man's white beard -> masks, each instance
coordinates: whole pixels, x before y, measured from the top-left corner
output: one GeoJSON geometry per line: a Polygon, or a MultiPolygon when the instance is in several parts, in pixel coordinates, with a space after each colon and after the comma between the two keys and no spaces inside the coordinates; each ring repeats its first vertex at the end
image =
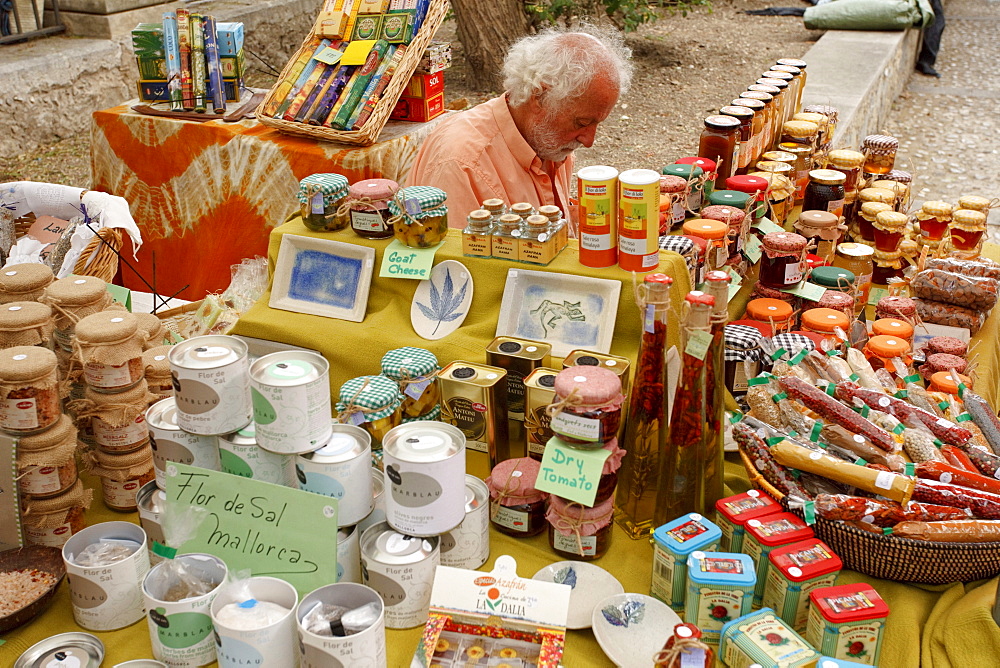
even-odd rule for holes
{"type": "Polygon", "coordinates": [[[549,111],[538,124],[530,128],[529,135],[526,139],[542,160],[547,160],[558,163],[564,160],[577,149],[583,147],[582,143],[575,140],[565,144],[559,144],[559,140],[556,134],[550,127],[550,123],[557,114],[553,111],[549,111]]]}

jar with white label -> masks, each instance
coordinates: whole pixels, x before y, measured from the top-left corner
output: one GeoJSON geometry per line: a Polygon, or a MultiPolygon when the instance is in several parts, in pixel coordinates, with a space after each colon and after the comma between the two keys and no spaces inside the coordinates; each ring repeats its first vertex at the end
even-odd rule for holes
{"type": "Polygon", "coordinates": [[[148,482],[155,480],[152,450],[147,446],[135,451],[122,454],[107,453],[99,449],[90,451],[84,461],[85,470],[91,474],[100,477],[105,505],[110,509],[125,512],[133,512],[137,510],[136,496],[139,489],[148,482]]]}
{"type": "Polygon", "coordinates": [[[388,222],[391,215],[387,205],[399,189],[398,183],[389,179],[377,178],[359,181],[349,187],[347,200],[342,206],[348,207],[352,229],[359,236],[370,239],[388,239],[394,235],[393,223],[388,222]]]}
{"type": "Polygon", "coordinates": [[[150,394],[155,394],[159,398],[172,397],[174,392],[168,356],[171,346],[163,345],[146,350],[142,356],[145,377],[150,394]]]}
{"type": "Polygon", "coordinates": [[[70,489],[78,480],[78,472],[75,459],[76,441],[76,430],[70,417],[63,415],[55,425],[43,432],[34,435],[21,437],[18,441],[17,453],[18,485],[21,493],[36,498],[46,498],[58,495],[70,489]]]}
{"type": "Polygon", "coordinates": [[[605,555],[610,546],[612,535],[612,523],[614,496],[610,496],[592,509],[551,494],[548,499],[546,517],[549,523],[548,535],[550,546],[556,554],[566,559],[587,561],[598,559],[605,555]]]}
{"type": "Polygon", "coordinates": [[[149,436],[148,427],[145,420],[146,409],[157,398],[149,392],[144,378],[133,389],[117,394],[101,394],[90,387],[86,388],[84,398],[70,403],[79,420],[89,420],[96,444],[102,450],[109,453],[120,453],[133,452],[148,444],[149,436]]]}
{"type": "Polygon", "coordinates": [[[19,346],[0,351],[0,429],[16,435],[30,434],[43,431],[56,423],[62,413],[62,407],[58,386],[57,369],[58,363],[55,354],[50,350],[36,346],[19,346]]]}
{"type": "Polygon", "coordinates": [[[602,367],[577,365],[563,370],[555,377],[555,397],[548,410],[551,420],[551,430],[567,442],[599,449],[616,437],[621,421],[621,407],[625,398],[622,393],[621,381],[617,374],[602,367]]]}
{"type": "Polygon", "coordinates": [[[145,377],[142,360],[143,347],[147,339],[146,331],[140,329],[138,320],[128,311],[111,310],[87,316],[78,322],[75,329],[76,341],[74,345],[76,357],[83,367],[84,379],[89,386],[98,392],[115,393],[132,387],[145,377]]]}
{"type": "Polygon", "coordinates": [[[69,538],[86,528],[85,512],[90,508],[93,496],[93,491],[84,487],[82,481],[78,480],[69,490],[57,496],[44,499],[38,499],[23,497],[22,521],[26,543],[54,547],[62,547],[69,538]]]}
{"type": "Polygon", "coordinates": [[[765,235],[762,240],[762,246],[763,252],[760,265],[759,280],[764,286],[779,289],[793,286],[802,280],[805,267],[805,262],[807,239],[799,234],[782,232],[773,232],[765,235]]]}
{"type": "Polygon", "coordinates": [[[111,295],[107,290],[107,283],[99,278],[91,276],[71,276],[54,281],[48,285],[39,300],[52,308],[55,326],[55,341],[66,350],[70,350],[76,323],[84,317],[103,311],[111,305],[113,300],[111,295]]]}
{"type": "Polygon", "coordinates": [[[505,460],[494,467],[490,475],[485,481],[489,490],[490,520],[496,530],[502,533],[516,537],[534,536],[545,530],[546,493],[535,489],[537,478],[540,471],[540,461],[526,457],[505,460]]]}

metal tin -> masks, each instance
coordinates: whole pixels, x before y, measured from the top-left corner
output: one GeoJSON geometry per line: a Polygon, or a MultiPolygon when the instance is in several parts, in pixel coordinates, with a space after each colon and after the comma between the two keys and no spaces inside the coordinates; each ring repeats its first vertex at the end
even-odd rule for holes
{"type": "Polygon", "coordinates": [[[136,501],[140,524],[147,537],[147,550],[149,554],[150,563],[154,565],[164,558],[156,554],[152,550],[154,541],[166,545],[166,541],[161,521],[166,503],[166,493],[158,487],[154,480],[142,485],[136,494],[136,501]]]}
{"type": "Polygon", "coordinates": [[[630,371],[631,363],[628,358],[610,355],[586,350],[578,349],[572,351],[564,358],[562,368],[565,369],[576,365],[593,366],[601,366],[614,372],[618,375],[622,385],[622,394],[628,397],[630,389],[630,371]]]}
{"type": "Polygon", "coordinates": [[[805,639],[821,652],[840,660],[848,660],[871,665],[878,665],[886,627],[886,619],[890,613],[890,609],[875,589],[863,582],[816,589],[809,593],[810,602],[805,639]]]}
{"type": "MultiPolygon", "coordinates": [[[[486,347],[486,364],[503,369],[507,372],[507,390],[508,434],[511,444],[518,447],[525,439],[525,418],[526,390],[524,380],[537,368],[550,366],[551,344],[505,336],[498,336],[486,347]]],[[[527,456],[523,451],[515,452],[512,447],[511,457],[527,456]]]]}
{"type": "Polygon", "coordinates": [[[386,668],[386,605],[378,593],[370,587],[354,583],[335,583],[318,588],[303,598],[296,611],[298,633],[299,659],[302,668],[329,668],[333,666],[363,666],[373,668],[386,668]],[[315,607],[322,604],[339,606],[355,609],[375,602],[379,610],[378,618],[371,626],[353,635],[342,637],[321,636],[304,629],[302,619],[315,607]]]}
{"type": "Polygon", "coordinates": [[[340,526],[354,525],[369,515],[373,507],[373,494],[371,486],[371,477],[366,473],[371,466],[371,435],[359,426],[334,423],[327,441],[316,451],[299,455],[296,459],[295,469],[300,489],[338,499],[338,522],[340,526]]]}
{"type": "Polygon", "coordinates": [[[248,353],[246,344],[238,338],[225,335],[208,335],[191,338],[173,346],[168,355],[177,404],[179,426],[187,432],[202,435],[218,435],[232,432],[250,422],[253,416],[249,377],[248,353]]]}
{"type": "Polygon", "coordinates": [[[259,447],[256,440],[256,424],[251,422],[238,431],[218,437],[218,442],[221,471],[229,474],[293,488],[299,488],[295,470],[295,456],[275,453],[259,447]]]}
{"type": "Polygon", "coordinates": [[[689,555],[696,550],[717,552],[722,530],[698,513],[689,513],[657,528],[653,533],[653,561],[650,594],[671,606],[676,612],[684,611],[687,581],[687,560],[689,555]]]}
{"type": "Polygon", "coordinates": [[[337,582],[350,582],[362,584],[360,555],[360,536],[361,532],[357,525],[339,528],[338,532],[337,555],[337,582]]]}
{"type": "Polygon", "coordinates": [[[439,537],[418,538],[399,533],[383,522],[367,529],[361,537],[361,565],[364,584],[378,592],[385,604],[385,626],[392,629],[403,629],[416,627],[424,624],[428,615],[431,591],[436,569],[440,562],[439,537]]]}
{"type": "Polygon", "coordinates": [[[508,432],[506,371],[495,367],[475,364],[463,361],[454,361],[438,373],[442,395],[442,421],[455,426],[465,435],[467,447],[472,450],[489,453],[490,469],[497,463],[510,458],[508,432]]]}
{"type": "Polygon", "coordinates": [[[694,551],[689,555],[687,565],[687,594],[683,621],[699,626],[703,632],[702,641],[717,648],[722,629],[726,621],[736,619],[750,612],[756,578],[755,568],[750,557],[744,554],[694,551]]]}
{"type": "Polygon", "coordinates": [[[79,668],[99,668],[105,655],[104,645],[95,635],[81,632],[68,632],[46,638],[28,648],[13,664],[13,668],[47,668],[51,666],[69,666],[74,658],[79,668]]]}
{"type": "Polygon", "coordinates": [[[165,601],[166,586],[162,574],[167,562],[161,562],[148,571],[142,585],[151,643],[154,657],[174,667],[195,668],[216,661],[210,606],[228,574],[227,566],[222,560],[212,555],[201,553],[177,555],[176,560],[180,560],[189,572],[215,585],[208,593],[178,601],[165,601]]]}
{"type": "Polygon", "coordinates": [[[456,427],[448,424],[428,422],[416,422],[397,426],[389,431],[383,441],[383,461],[388,492],[386,496],[386,517],[388,524],[398,531],[413,536],[435,536],[455,528],[463,521],[465,513],[465,435],[456,427]]]}
{"type": "Polygon", "coordinates": [[[764,608],[728,622],[722,627],[721,640],[718,656],[725,665],[736,666],[764,665],[775,666],[779,665],[785,668],[803,668],[816,666],[819,653],[791,628],[770,608],[764,608]]]}
{"type": "Polygon", "coordinates": [[[168,668],[167,664],[151,659],[139,659],[135,660],[132,660],[117,664],[116,664],[111,668],[168,668]]]}
{"type": "Polygon", "coordinates": [[[210,607],[213,625],[219,668],[244,668],[248,666],[265,666],[269,668],[295,668],[295,629],[296,621],[294,613],[298,603],[298,594],[294,587],[287,582],[278,578],[258,576],[232,582],[220,588],[210,607]],[[273,623],[253,629],[235,628],[220,621],[217,615],[223,607],[234,603],[241,604],[249,597],[254,600],[273,603],[288,609],[287,613],[273,623]]]}
{"type": "Polygon", "coordinates": [[[721,499],[715,503],[716,515],[716,523],[722,533],[720,543],[721,551],[730,552],[742,552],[746,521],[783,511],[782,507],[768,495],[755,489],[751,489],[747,492],[721,499]]]}
{"type": "Polygon", "coordinates": [[[177,407],[175,397],[169,397],[156,402],[147,409],[145,419],[148,428],[157,485],[165,490],[167,463],[176,462],[216,471],[220,470],[220,459],[218,441],[215,437],[189,433],[180,426],[181,414],[177,407]]]}
{"type": "Polygon", "coordinates": [[[811,539],[776,549],[769,554],[770,566],[763,599],[763,606],[772,609],[790,626],[798,633],[805,633],[806,629],[810,592],[819,588],[833,586],[842,568],[842,561],[827,544],[815,539],[811,539]]]}
{"type": "Polygon", "coordinates": [[[547,408],[554,398],[555,377],[559,371],[555,369],[541,367],[534,370],[524,381],[526,392],[524,425],[525,429],[526,454],[533,459],[541,461],[547,441],[554,435],[551,429],[551,418],[547,412],[547,408]]]}
{"type": "Polygon", "coordinates": [[[250,365],[250,379],[254,421],[256,425],[258,445],[272,452],[283,454],[296,454],[315,450],[329,437],[332,413],[329,380],[329,363],[319,354],[303,351],[284,351],[269,354],[259,358],[250,365]]]}
{"type": "Polygon", "coordinates": [[[385,508],[385,493],[384,495],[385,483],[384,472],[380,469],[373,466],[371,472],[373,491],[373,509],[369,515],[357,525],[359,534],[363,534],[366,529],[375,524],[385,521],[386,517],[385,508]]]}
{"type": "Polygon", "coordinates": [[[74,620],[82,627],[94,631],[108,631],[123,628],[141,620],[144,614],[141,584],[150,567],[147,545],[147,536],[141,527],[129,522],[116,521],[97,524],[89,527],[71,537],[61,549],[69,581],[74,620]],[[133,542],[139,547],[130,555],[109,565],[87,567],[77,564],[74,558],[91,544],[97,544],[109,539],[133,542]]]}
{"type": "Polygon", "coordinates": [[[441,535],[441,565],[471,570],[476,570],[488,560],[490,552],[489,529],[489,493],[486,484],[474,475],[465,474],[465,518],[458,527],[441,535]]]}

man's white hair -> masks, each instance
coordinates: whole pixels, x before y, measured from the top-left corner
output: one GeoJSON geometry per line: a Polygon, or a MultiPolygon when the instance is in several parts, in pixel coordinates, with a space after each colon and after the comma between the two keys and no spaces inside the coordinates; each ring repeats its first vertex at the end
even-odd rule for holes
{"type": "Polygon", "coordinates": [[[616,31],[606,31],[587,24],[568,31],[550,29],[522,38],[511,46],[504,63],[504,85],[512,106],[519,106],[528,101],[533,94],[537,94],[544,105],[551,108],[582,94],[593,79],[599,75],[607,76],[618,85],[619,96],[623,96],[630,86],[633,73],[631,50],[625,44],[621,34],[616,31]]]}

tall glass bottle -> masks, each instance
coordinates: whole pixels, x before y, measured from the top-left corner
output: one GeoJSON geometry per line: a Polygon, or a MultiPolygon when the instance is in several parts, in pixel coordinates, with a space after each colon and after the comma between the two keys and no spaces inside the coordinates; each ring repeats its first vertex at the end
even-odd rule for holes
{"type": "Polygon", "coordinates": [[[671,278],[663,273],[646,274],[640,293],[640,305],[643,317],[643,328],[634,381],[629,400],[629,411],[624,440],[627,451],[619,471],[615,503],[617,510],[616,521],[633,540],[646,536],[658,525],[653,523],[661,447],[667,429],[664,411],[665,363],[666,338],[671,278]]]}
{"type": "Polygon", "coordinates": [[[706,273],[706,291],[714,300],[714,310],[711,318],[712,334],[712,346],[707,356],[706,384],[708,403],[706,414],[708,429],[705,442],[705,471],[703,492],[700,496],[700,506],[694,511],[704,515],[715,509],[715,502],[724,497],[724,447],[725,417],[725,364],[724,360],[725,338],[725,327],[728,322],[728,290],[731,279],[728,273],[720,271],[706,273]]]}
{"type": "Polygon", "coordinates": [[[705,469],[703,445],[706,434],[706,415],[708,400],[706,377],[708,353],[711,347],[711,319],[714,307],[714,298],[702,292],[692,291],[685,298],[689,308],[683,327],[682,369],[671,410],[671,420],[661,452],[653,526],[659,526],[685,513],[696,511],[705,469]]]}

